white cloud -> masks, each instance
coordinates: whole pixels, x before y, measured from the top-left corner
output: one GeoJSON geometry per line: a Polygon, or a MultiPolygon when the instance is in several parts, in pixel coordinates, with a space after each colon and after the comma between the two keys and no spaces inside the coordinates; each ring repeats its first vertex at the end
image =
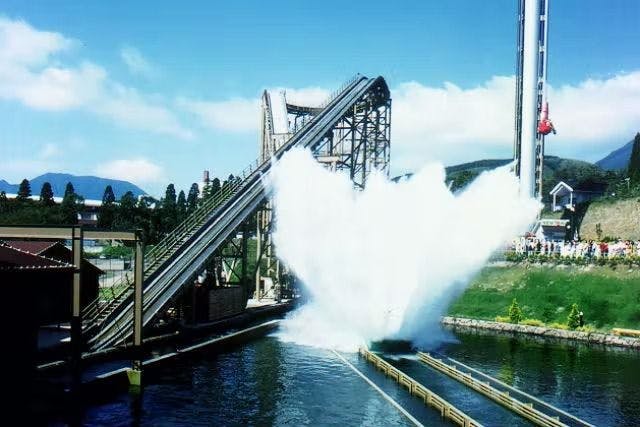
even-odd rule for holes
{"type": "Polygon", "coordinates": [[[88,61],[81,61],[79,65],[71,66],[61,66],[57,55],[68,50],[76,43],[58,33],[41,31],[22,21],[14,21],[0,17],[0,99],[16,100],[31,108],[48,111],[60,111],[72,109],[82,110],[110,120],[120,126],[187,139],[193,136],[191,131],[181,124],[176,114],[163,104],[162,100],[139,92],[110,79],[105,69],[88,61]]]}
{"type": "MultiPolygon", "coordinates": [[[[53,111],[59,111],[91,105],[91,103],[102,96],[106,73],[102,68],[90,63],[83,63],[80,67],[72,68],[48,67],[38,72],[32,72],[28,69],[16,70],[8,76],[0,84],[0,97],[13,98],[34,109],[53,111]]],[[[0,63],[0,79],[3,75],[3,67],[0,63]]]]}
{"type": "Polygon", "coordinates": [[[224,101],[216,102],[212,102],[182,98],[178,100],[178,105],[185,110],[195,115],[203,126],[210,129],[236,133],[255,133],[259,130],[260,118],[260,104],[258,99],[236,98],[224,101]]]}
{"type": "MultiPolygon", "coordinates": [[[[260,119],[260,97],[255,98],[234,98],[222,101],[209,101],[180,98],[178,102],[178,106],[196,116],[203,126],[210,129],[234,133],[259,133],[260,119]]],[[[317,87],[312,87],[296,89],[279,87],[268,89],[272,96],[272,103],[281,98],[272,94],[279,94],[283,90],[286,94],[286,99],[288,103],[305,106],[319,106],[327,99],[330,93],[328,90],[317,87]]]]}
{"type": "Polygon", "coordinates": [[[31,179],[48,171],[52,171],[59,168],[59,164],[50,160],[38,159],[19,159],[15,158],[10,161],[4,161],[0,162],[0,179],[4,179],[11,183],[19,183],[23,178],[31,179]]]}
{"type": "Polygon", "coordinates": [[[135,159],[123,159],[112,161],[97,167],[95,172],[98,176],[115,179],[124,180],[139,184],[150,183],[158,183],[164,179],[164,171],[159,165],[155,164],[148,160],[143,158],[137,158],[135,159]]]}
{"type": "Polygon", "coordinates": [[[60,155],[61,151],[59,147],[56,144],[48,143],[46,144],[45,144],[40,153],[40,158],[44,160],[54,158],[60,155]]]}
{"type": "Polygon", "coordinates": [[[285,92],[287,102],[296,105],[316,107],[321,105],[330,95],[330,91],[319,87],[310,87],[298,89],[288,88],[280,88],[268,89],[272,93],[277,93],[283,91],[285,92]]]}
{"type": "MultiPolygon", "coordinates": [[[[512,153],[515,82],[513,77],[494,76],[482,85],[465,89],[448,82],[439,87],[432,87],[413,82],[401,84],[392,91],[393,102],[392,145],[394,169],[413,169],[429,161],[437,160],[448,164],[490,157],[509,157],[512,153]]],[[[551,117],[559,133],[549,137],[548,151],[560,152],[580,158],[582,153],[599,145],[603,154],[629,140],[640,128],[640,71],[631,73],[600,80],[590,79],[576,85],[566,85],[556,89],[550,86],[548,92],[551,117]]]]}
{"type": "Polygon", "coordinates": [[[52,54],[69,49],[74,45],[73,41],[57,33],[42,31],[38,31],[22,20],[11,20],[0,16],[0,63],[12,63],[26,65],[39,65],[45,63],[52,54]]]}
{"type": "Polygon", "coordinates": [[[635,133],[640,130],[640,70],[631,73],[618,75],[608,79],[588,79],[576,86],[565,85],[556,89],[552,88],[549,92],[551,115],[558,130],[558,139],[563,141],[596,144],[604,143],[612,138],[622,138],[620,142],[625,142],[631,139],[635,133]]]}
{"type": "Polygon", "coordinates": [[[134,129],[145,130],[151,130],[157,133],[174,136],[183,139],[191,139],[193,135],[192,131],[184,127],[172,111],[160,105],[150,102],[136,90],[115,83],[111,88],[110,96],[104,98],[98,103],[90,108],[99,114],[110,118],[118,123],[134,129]]]}
{"type": "Polygon", "coordinates": [[[124,46],[120,51],[120,56],[122,60],[126,65],[132,74],[150,78],[156,76],[156,68],[143,56],[139,50],[131,46],[124,46]]]}

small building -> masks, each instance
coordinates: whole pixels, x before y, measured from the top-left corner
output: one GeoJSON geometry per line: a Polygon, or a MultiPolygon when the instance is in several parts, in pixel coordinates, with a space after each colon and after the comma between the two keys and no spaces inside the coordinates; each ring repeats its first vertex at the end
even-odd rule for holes
{"type": "Polygon", "coordinates": [[[570,221],[567,219],[540,219],[535,225],[531,233],[539,240],[552,241],[564,241],[569,230],[569,225],[570,221]]]}
{"type": "Polygon", "coordinates": [[[86,199],[83,203],[83,209],[77,214],[78,224],[80,225],[93,226],[97,226],[98,222],[98,217],[99,211],[102,205],[102,202],[98,200],[92,200],[86,199]]]}
{"type": "MultiPolygon", "coordinates": [[[[57,241],[50,241],[8,240],[0,243],[0,270],[0,282],[13,287],[20,287],[25,286],[38,292],[33,297],[38,308],[37,312],[40,324],[66,322],[71,317],[72,283],[74,270],[72,252],[61,243],[57,241]]],[[[83,258],[81,265],[81,307],[85,307],[97,298],[99,289],[99,278],[104,272],[83,258]]]]}
{"type": "Polygon", "coordinates": [[[595,182],[571,183],[560,181],[549,193],[552,198],[552,211],[556,212],[566,209],[574,211],[577,204],[583,203],[593,199],[604,195],[608,184],[595,182]]]}

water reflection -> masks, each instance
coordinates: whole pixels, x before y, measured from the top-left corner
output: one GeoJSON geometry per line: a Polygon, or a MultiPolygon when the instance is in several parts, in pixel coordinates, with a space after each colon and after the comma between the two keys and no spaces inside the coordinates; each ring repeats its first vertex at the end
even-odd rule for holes
{"type": "Polygon", "coordinates": [[[543,339],[527,336],[495,335],[491,331],[456,331],[459,343],[444,345],[439,351],[493,376],[597,425],[636,425],[640,415],[640,355],[637,351],[603,346],[589,346],[582,343],[543,339]]]}
{"type": "MultiPolygon", "coordinates": [[[[281,342],[271,336],[221,354],[204,354],[166,367],[146,385],[141,395],[124,394],[83,409],[81,424],[88,425],[312,425],[407,425],[407,420],[340,361],[328,351],[281,342]]],[[[480,331],[458,332],[458,342],[444,344],[436,350],[513,385],[596,425],[636,425],[640,415],[640,373],[637,368],[640,356],[637,352],[524,337],[498,336],[480,331]]],[[[521,420],[459,384],[452,384],[420,366],[415,372],[416,378],[423,377],[426,384],[437,392],[449,393],[452,399],[458,399],[460,407],[480,420],[518,426],[521,420]]],[[[446,425],[439,416],[353,354],[348,359],[428,425],[446,425]]],[[[414,361],[400,358],[397,363],[408,371],[414,361]]]]}

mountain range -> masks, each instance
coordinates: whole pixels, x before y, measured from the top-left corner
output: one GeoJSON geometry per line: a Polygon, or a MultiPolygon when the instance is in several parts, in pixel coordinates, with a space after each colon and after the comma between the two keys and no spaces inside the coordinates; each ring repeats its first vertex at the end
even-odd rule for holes
{"type": "MultiPolygon", "coordinates": [[[[54,197],[63,196],[67,183],[71,182],[74,187],[75,192],[86,199],[97,200],[102,200],[105,189],[107,185],[111,185],[117,200],[129,190],[136,196],[148,194],[143,189],[127,181],[104,178],[92,176],[77,176],[69,174],[59,173],[46,173],[30,180],[31,191],[33,195],[38,195],[44,183],[49,182],[53,188],[54,197]]],[[[0,191],[14,194],[18,192],[19,184],[11,184],[4,180],[0,180],[0,191]]]]}
{"type": "Polygon", "coordinates": [[[633,143],[633,139],[621,147],[613,151],[603,158],[595,163],[595,164],[603,169],[608,170],[622,170],[627,168],[628,166],[632,151],[633,143]]]}
{"type": "MultiPolygon", "coordinates": [[[[136,196],[148,194],[143,189],[127,181],[90,176],[78,176],[61,173],[46,173],[30,180],[32,194],[37,195],[45,182],[50,182],[55,196],[63,196],[66,185],[69,181],[73,184],[75,191],[86,199],[101,200],[106,186],[111,185],[117,200],[129,190],[136,196]]],[[[575,173],[582,178],[596,175],[604,170],[621,170],[627,167],[631,154],[633,143],[633,139],[593,164],[584,161],[565,159],[553,156],[545,156],[545,176],[553,180],[566,179],[575,173]]],[[[448,179],[456,181],[461,185],[484,170],[492,169],[509,163],[512,159],[486,159],[450,166],[446,168],[448,179]]],[[[14,194],[18,192],[19,184],[11,184],[4,180],[0,179],[0,191],[14,194]]],[[[396,176],[396,180],[402,178],[396,176]]]]}

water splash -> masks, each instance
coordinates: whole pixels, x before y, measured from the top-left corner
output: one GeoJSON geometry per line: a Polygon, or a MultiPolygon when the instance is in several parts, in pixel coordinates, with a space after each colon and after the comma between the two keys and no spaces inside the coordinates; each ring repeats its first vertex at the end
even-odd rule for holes
{"type": "Polygon", "coordinates": [[[378,174],[371,175],[364,191],[355,191],[347,175],[330,172],[316,162],[307,150],[295,149],[284,155],[275,167],[269,185],[273,185],[277,224],[274,239],[278,255],[302,281],[310,297],[310,301],[286,319],[280,333],[282,340],[352,352],[360,345],[385,338],[430,340],[437,329],[438,320],[451,301],[501,244],[524,231],[535,218],[540,207],[537,201],[519,197],[517,178],[505,167],[482,174],[462,192],[454,196],[445,185],[445,169],[439,164],[427,165],[409,180],[395,183],[378,174]]]}

